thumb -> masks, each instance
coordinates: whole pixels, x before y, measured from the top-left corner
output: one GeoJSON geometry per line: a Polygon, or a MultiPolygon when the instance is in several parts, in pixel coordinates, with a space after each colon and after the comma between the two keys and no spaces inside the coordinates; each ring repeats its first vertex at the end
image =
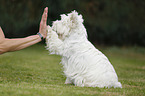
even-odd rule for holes
{"type": "Polygon", "coordinates": [[[0,25],[0,38],[5,38],[3,31],[0,25]]]}

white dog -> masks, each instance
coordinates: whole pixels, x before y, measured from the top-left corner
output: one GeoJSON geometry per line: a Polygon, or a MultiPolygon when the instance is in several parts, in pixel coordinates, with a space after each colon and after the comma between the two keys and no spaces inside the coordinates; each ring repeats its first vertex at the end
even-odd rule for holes
{"type": "Polygon", "coordinates": [[[87,33],[85,28],[83,24],[83,20],[81,15],[77,15],[79,14],[75,11],[73,11],[73,12],[66,15],[61,15],[61,20],[54,21],[52,27],[52,29],[49,25],[47,29],[48,30],[47,39],[46,37],[47,50],[49,50],[51,54],[55,54],[63,56],[62,57],[61,62],[64,68],[64,72],[67,78],[65,82],[65,84],[74,84],[77,86],[85,87],[83,86],[90,87],[99,87],[101,88],[106,87],[111,88],[109,87],[114,87],[114,88],[118,87],[122,88],[122,86],[120,82],[118,82],[118,78],[115,71],[113,67],[105,55],[103,54],[98,50],[88,41],[87,37],[87,33]]]}

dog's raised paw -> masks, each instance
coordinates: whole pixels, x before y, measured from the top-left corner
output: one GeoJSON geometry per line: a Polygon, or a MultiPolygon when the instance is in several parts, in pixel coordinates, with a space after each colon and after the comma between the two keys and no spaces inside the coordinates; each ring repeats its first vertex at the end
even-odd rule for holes
{"type": "Polygon", "coordinates": [[[48,32],[52,31],[52,29],[48,24],[47,29],[48,32]]]}

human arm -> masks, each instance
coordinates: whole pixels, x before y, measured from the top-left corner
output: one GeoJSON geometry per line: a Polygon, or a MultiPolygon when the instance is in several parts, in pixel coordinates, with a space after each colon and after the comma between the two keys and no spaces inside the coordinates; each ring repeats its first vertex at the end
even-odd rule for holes
{"type": "Polygon", "coordinates": [[[32,45],[37,43],[41,41],[41,38],[37,35],[32,35],[34,36],[24,37],[26,38],[12,39],[7,39],[5,38],[0,44],[0,54],[7,52],[20,50],[32,45]]]}
{"type": "MultiPolygon", "coordinates": [[[[0,26],[0,54],[7,52],[20,50],[27,47],[37,43],[41,41],[41,37],[40,39],[39,35],[35,35],[26,37],[24,38],[10,39],[5,38],[5,37],[1,28],[0,26]]],[[[47,25],[46,24],[47,18],[48,8],[46,7],[42,16],[42,18],[40,24],[39,32],[43,37],[44,38],[45,38],[47,33],[46,30],[47,25]]]]}

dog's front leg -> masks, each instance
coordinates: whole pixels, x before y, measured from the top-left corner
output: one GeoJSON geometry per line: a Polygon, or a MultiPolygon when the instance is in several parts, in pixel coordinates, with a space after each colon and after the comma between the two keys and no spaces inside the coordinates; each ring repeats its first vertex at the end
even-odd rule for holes
{"type": "Polygon", "coordinates": [[[46,47],[50,52],[51,54],[55,54],[62,55],[61,51],[62,53],[64,48],[63,47],[63,43],[58,37],[57,33],[54,31],[52,29],[49,25],[47,28],[48,34],[47,32],[46,42],[47,46],[46,47]]]}

